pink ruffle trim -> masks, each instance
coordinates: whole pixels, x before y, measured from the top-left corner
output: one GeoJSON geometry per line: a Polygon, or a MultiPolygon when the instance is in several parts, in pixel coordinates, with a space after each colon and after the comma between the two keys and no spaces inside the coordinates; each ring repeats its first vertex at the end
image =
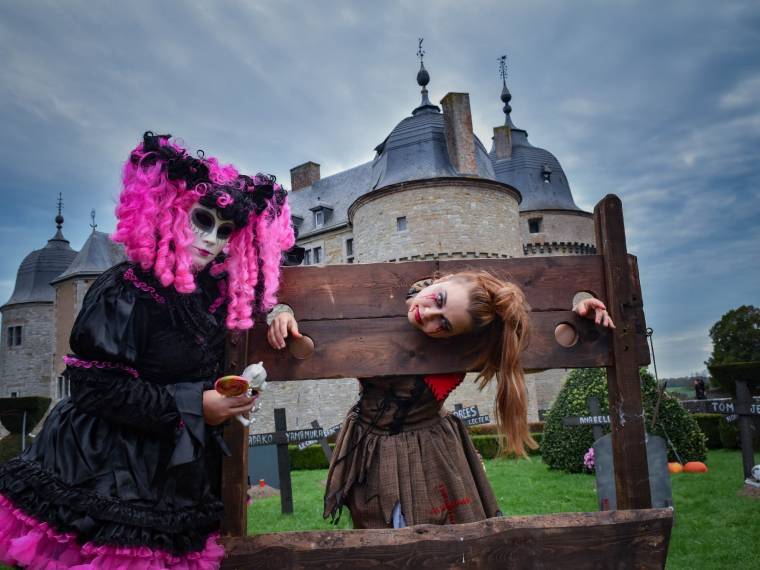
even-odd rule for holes
{"type": "Polygon", "coordinates": [[[218,570],[225,551],[217,540],[218,534],[209,535],[203,551],[189,553],[181,557],[174,556],[166,552],[145,547],[123,547],[86,543],[80,547],[73,533],[57,533],[47,523],[41,522],[18,509],[4,496],[0,494],[0,562],[9,565],[16,565],[35,570],[218,570]]]}
{"type": "Polygon", "coordinates": [[[69,366],[83,368],[90,368],[94,367],[104,369],[119,369],[129,373],[136,378],[140,375],[138,373],[135,369],[120,363],[114,363],[105,361],[83,360],[75,357],[65,356],[63,358],[64,363],[69,366]]]}
{"type": "Polygon", "coordinates": [[[163,304],[166,302],[163,296],[157,293],[155,288],[138,279],[134,272],[133,268],[130,267],[123,275],[123,278],[133,283],[135,287],[150,294],[153,299],[158,303],[163,304]]]}

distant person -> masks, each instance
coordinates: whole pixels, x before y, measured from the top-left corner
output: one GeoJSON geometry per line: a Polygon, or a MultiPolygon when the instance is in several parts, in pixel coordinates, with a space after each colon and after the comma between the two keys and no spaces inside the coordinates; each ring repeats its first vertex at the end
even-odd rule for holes
{"type": "Polygon", "coordinates": [[[701,400],[706,399],[705,391],[706,387],[703,377],[697,377],[693,379],[693,384],[695,391],[696,399],[701,400]]]}
{"type": "Polygon", "coordinates": [[[221,165],[213,156],[191,156],[168,136],[147,133],[125,163],[114,241],[123,243],[129,260],[106,271],[91,285],[72,330],[65,374],[71,385],[71,395],[54,406],[33,445],[19,457],[0,465],[0,563],[33,569],[214,570],[220,565],[224,552],[217,540],[224,505],[220,499],[221,455],[225,449],[220,433],[222,422],[251,409],[255,399],[244,396],[226,398],[213,389],[215,379],[222,373],[226,332],[253,327],[252,311],[269,309],[275,302],[282,250],[289,250],[294,241],[285,191],[269,176],[242,176],[232,165],[221,165]]]}

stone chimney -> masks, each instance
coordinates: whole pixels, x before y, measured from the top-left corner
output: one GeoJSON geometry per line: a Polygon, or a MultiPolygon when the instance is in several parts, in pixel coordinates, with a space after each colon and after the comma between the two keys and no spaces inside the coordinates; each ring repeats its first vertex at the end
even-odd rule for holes
{"type": "Polygon", "coordinates": [[[441,101],[443,112],[448,153],[451,163],[461,176],[477,176],[477,163],[475,153],[474,137],[469,97],[468,93],[448,93],[441,101]]]}
{"type": "Polygon", "coordinates": [[[290,170],[291,178],[291,191],[296,191],[310,186],[320,179],[320,165],[310,161],[295,167],[290,170]]]}
{"type": "Polygon", "coordinates": [[[511,128],[507,125],[505,125],[493,128],[494,136],[493,135],[495,158],[500,159],[511,158],[512,149],[511,132],[511,128]]]}

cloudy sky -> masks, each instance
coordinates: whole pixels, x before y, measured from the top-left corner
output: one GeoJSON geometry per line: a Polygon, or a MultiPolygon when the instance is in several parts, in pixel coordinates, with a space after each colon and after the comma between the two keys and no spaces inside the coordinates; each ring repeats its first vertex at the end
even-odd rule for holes
{"type": "Polygon", "coordinates": [[[532,144],[551,150],[565,167],[577,203],[587,210],[610,191],[622,196],[631,251],[639,256],[648,323],[655,329],[657,363],[661,377],[700,371],[711,349],[707,330],[725,311],[743,304],[760,305],[760,75],[760,3],[749,1],[581,1],[295,2],[132,1],[128,2],[16,1],[0,3],[0,194],[0,239],[6,246],[0,262],[0,303],[9,299],[21,259],[53,235],[56,197],[64,193],[65,235],[78,250],[89,233],[90,209],[96,209],[98,230],[112,231],[120,165],[146,128],[182,137],[190,149],[202,148],[240,166],[243,171],[269,171],[288,183],[290,168],[311,159],[321,164],[323,177],[370,159],[374,148],[418,103],[416,38],[424,36],[431,99],[437,103],[448,91],[470,92],[475,132],[489,147],[493,127],[502,122],[497,56],[508,53],[514,123],[528,130],[532,144]]]}

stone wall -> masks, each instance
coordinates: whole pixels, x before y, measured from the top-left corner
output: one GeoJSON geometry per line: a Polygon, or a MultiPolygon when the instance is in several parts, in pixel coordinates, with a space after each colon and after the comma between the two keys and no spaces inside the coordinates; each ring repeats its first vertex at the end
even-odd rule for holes
{"type": "Polygon", "coordinates": [[[523,256],[519,227],[518,204],[514,194],[507,186],[479,179],[434,179],[397,184],[366,195],[353,204],[348,214],[353,225],[354,247],[358,262],[366,263],[438,256],[444,254],[453,257],[523,256]],[[406,229],[399,230],[398,218],[405,218],[406,229]]]}
{"type": "Polygon", "coordinates": [[[555,211],[520,212],[520,229],[524,247],[524,254],[530,256],[541,256],[574,255],[595,253],[596,249],[593,218],[591,214],[555,211]],[[540,218],[540,233],[529,233],[529,220],[540,218]]]}
{"type": "Polygon", "coordinates": [[[72,328],[78,314],[81,309],[84,296],[95,278],[72,279],[54,284],[56,293],[55,316],[55,334],[54,343],[55,351],[52,362],[51,379],[52,377],[50,398],[58,399],[57,380],[65,368],[63,357],[71,352],[69,341],[72,328]]]}
{"type": "MultiPolygon", "coordinates": [[[[337,230],[306,237],[298,240],[298,245],[308,250],[312,250],[316,247],[322,248],[322,259],[319,264],[338,264],[347,262],[346,249],[346,239],[354,237],[350,228],[344,226],[343,228],[337,230]]],[[[354,244],[354,252],[356,252],[356,247],[354,244]]]]}
{"type": "Polygon", "coordinates": [[[1,341],[2,358],[0,362],[0,396],[9,397],[12,392],[17,392],[19,396],[49,396],[51,388],[51,372],[53,349],[54,323],[54,312],[53,303],[31,303],[7,307],[2,312],[2,332],[1,341]],[[22,344],[18,346],[8,347],[8,328],[12,326],[22,326],[22,344]]]}

